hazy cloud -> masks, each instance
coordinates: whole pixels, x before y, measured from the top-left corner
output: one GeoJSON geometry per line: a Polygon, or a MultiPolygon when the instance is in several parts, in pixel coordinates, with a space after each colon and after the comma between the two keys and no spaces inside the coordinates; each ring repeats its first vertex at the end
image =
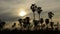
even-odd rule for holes
{"type": "Polygon", "coordinates": [[[32,14],[31,13],[31,10],[29,8],[32,3],[36,3],[38,5],[36,6],[41,6],[43,10],[42,14],[43,14],[44,17],[46,13],[47,14],[48,11],[53,11],[56,15],[54,17],[55,19],[59,19],[60,21],[60,0],[0,0],[0,18],[2,18],[2,19],[7,21],[8,19],[8,21],[13,20],[15,20],[21,17],[17,16],[18,12],[19,13],[18,9],[21,8],[25,7],[28,13],[29,10],[30,13],[28,15],[32,14]],[[56,17],[59,16],[59,18],[56,17]]]}

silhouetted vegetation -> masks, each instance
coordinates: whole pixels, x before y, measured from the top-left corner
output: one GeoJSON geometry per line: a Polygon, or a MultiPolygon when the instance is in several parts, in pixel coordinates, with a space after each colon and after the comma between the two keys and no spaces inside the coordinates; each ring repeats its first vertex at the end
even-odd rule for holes
{"type": "Polygon", "coordinates": [[[40,19],[40,15],[42,11],[41,7],[37,7],[37,11],[39,15],[39,21],[40,19]]]}
{"type": "MultiPolygon", "coordinates": [[[[41,9],[41,7],[37,7],[36,4],[32,4],[30,8],[32,11],[33,12],[33,17],[34,17],[34,19],[33,19],[33,25],[35,26],[32,28],[32,31],[40,31],[40,32],[47,32],[48,31],[48,32],[51,32],[51,31],[60,31],[58,29],[59,28],[59,23],[57,23],[57,27],[54,29],[53,25],[54,26],[54,22],[52,21],[52,18],[54,14],[52,12],[48,12],[48,16],[49,18],[46,19],[44,20],[43,18],[40,18],[40,14],[41,14],[41,12],[44,11],[41,9]],[[35,19],[35,11],[37,11],[39,17],[39,19],[37,20],[35,19]],[[48,27],[48,24],[50,24],[51,28],[48,27]],[[40,23],[40,25],[38,25],[40,23]],[[49,18],[51,18],[49,19],[49,18]],[[50,20],[51,20],[51,21],[50,20]],[[44,23],[45,22],[45,23],[44,23]],[[44,24],[43,24],[44,23],[44,24]],[[46,24],[46,25],[45,24],[46,24]],[[46,27],[47,26],[47,27],[46,27]],[[41,28],[40,27],[41,27],[41,28]]],[[[18,21],[21,27],[21,29],[19,30],[16,28],[12,30],[9,30],[9,29],[4,29],[4,30],[2,30],[2,32],[6,31],[6,32],[21,32],[22,31],[23,32],[23,31],[31,31],[30,28],[31,23],[30,23],[30,17],[26,17],[26,18],[22,19],[21,18],[20,19],[18,19],[18,21]],[[23,29],[23,30],[20,30],[23,29]]],[[[3,22],[0,20],[0,29],[2,29],[5,24],[4,20],[3,22]]],[[[15,23],[12,25],[12,28],[16,26],[16,23],[15,23]]]]}
{"type": "Polygon", "coordinates": [[[5,24],[6,23],[0,20],[0,31],[2,29],[5,24]]]}
{"type": "Polygon", "coordinates": [[[51,11],[50,13],[49,11],[48,16],[51,20],[52,23],[52,18],[54,15],[51,11]]]}
{"type": "Polygon", "coordinates": [[[20,26],[22,26],[23,20],[21,19],[17,20],[19,21],[20,26]]]}
{"type": "Polygon", "coordinates": [[[36,4],[32,4],[30,8],[31,9],[33,13],[34,19],[35,21],[35,12],[37,7],[36,4]]]}
{"type": "Polygon", "coordinates": [[[16,26],[16,23],[15,23],[11,26],[14,27],[16,26]]]}

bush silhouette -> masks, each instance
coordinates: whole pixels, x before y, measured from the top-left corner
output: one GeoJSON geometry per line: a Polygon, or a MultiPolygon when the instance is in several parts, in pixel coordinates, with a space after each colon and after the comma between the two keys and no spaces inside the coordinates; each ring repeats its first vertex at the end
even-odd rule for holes
{"type": "Polygon", "coordinates": [[[2,29],[5,24],[5,22],[2,22],[0,19],[0,29],[2,29]]]}
{"type": "Polygon", "coordinates": [[[49,19],[45,19],[46,26],[49,22],[49,19]]]}
{"type": "Polygon", "coordinates": [[[16,26],[16,23],[15,23],[11,26],[14,27],[16,26]]]}
{"type": "Polygon", "coordinates": [[[50,25],[53,30],[53,28],[54,22],[50,22],[50,25]]]}
{"type": "Polygon", "coordinates": [[[40,21],[41,25],[44,21],[43,18],[41,18],[40,21]]]}
{"type": "Polygon", "coordinates": [[[22,26],[23,20],[24,19],[20,19],[18,20],[20,25],[21,26],[22,26]]]}

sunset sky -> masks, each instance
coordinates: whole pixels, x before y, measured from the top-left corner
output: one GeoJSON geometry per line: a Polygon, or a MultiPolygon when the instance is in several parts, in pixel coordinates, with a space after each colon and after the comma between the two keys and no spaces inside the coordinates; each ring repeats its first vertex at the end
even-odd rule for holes
{"type": "MultiPolygon", "coordinates": [[[[53,21],[58,22],[56,21],[60,22],[60,0],[0,0],[0,19],[1,19],[7,22],[11,22],[16,21],[20,18],[25,18],[23,17],[29,16],[32,20],[33,16],[32,14],[33,14],[30,8],[31,4],[35,3],[36,5],[42,7],[42,11],[43,10],[41,14],[41,17],[45,19],[49,17],[47,16],[48,12],[52,11],[55,15],[54,14],[53,21]],[[25,11],[26,13],[26,15],[22,17],[19,15],[21,11],[25,11]]],[[[38,14],[36,12],[36,17],[37,15],[36,19],[38,19],[38,14]]]]}

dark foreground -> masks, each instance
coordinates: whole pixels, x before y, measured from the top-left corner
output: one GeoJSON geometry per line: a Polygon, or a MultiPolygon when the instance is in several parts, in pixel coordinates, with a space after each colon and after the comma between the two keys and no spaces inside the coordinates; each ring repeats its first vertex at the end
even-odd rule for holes
{"type": "Polygon", "coordinates": [[[23,33],[25,34],[26,33],[30,34],[28,33],[60,33],[60,31],[58,30],[37,30],[39,31],[35,30],[33,31],[27,30],[21,31],[23,30],[11,30],[13,31],[7,30],[2,30],[4,31],[0,31],[0,33],[20,33],[18,34],[23,33]]]}

